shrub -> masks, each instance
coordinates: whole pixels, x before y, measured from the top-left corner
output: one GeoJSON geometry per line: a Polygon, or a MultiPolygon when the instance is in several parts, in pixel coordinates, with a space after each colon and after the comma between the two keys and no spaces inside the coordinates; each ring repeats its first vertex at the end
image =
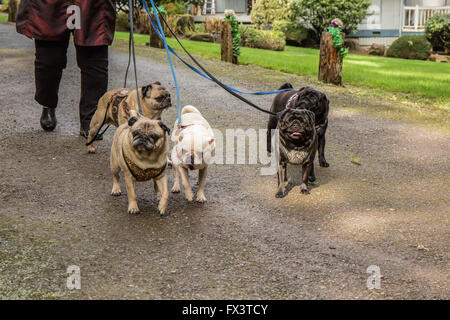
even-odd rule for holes
{"type": "Polygon", "coordinates": [[[194,18],[192,15],[186,14],[180,14],[178,15],[173,15],[168,17],[168,23],[173,31],[178,35],[185,36],[190,36],[195,33],[195,29],[194,18]]]}
{"type": "Polygon", "coordinates": [[[450,14],[443,15],[435,15],[428,20],[425,27],[425,33],[427,38],[433,46],[439,48],[443,49],[448,52],[450,48],[450,14]]]}
{"type": "Polygon", "coordinates": [[[412,59],[425,60],[429,57],[430,53],[431,45],[427,40],[425,36],[403,36],[393,42],[389,48],[387,52],[387,56],[408,59],[412,59]]]}
{"type": "Polygon", "coordinates": [[[173,2],[164,3],[164,7],[167,12],[168,15],[183,14],[186,12],[186,3],[182,1],[178,0],[173,2]]]}
{"type": "Polygon", "coordinates": [[[308,30],[300,23],[296,22],[292,22],[288,20],[275,20],[272,25],[272,30],[282,32],[285,36],[286,40],[295,42],[301,44],[303,40],[305,40],[308,34],[308,30]]]}
{"type": "Polygon", "coordinates": [[[128,32],[130,30],[129,19],[128,14],[122,11],[118,13],[116,19],[116,31],[124,31],[128,32]]]}
{"type": "Polygon", "coordinates": [[[293,0],[258,0],[255,4],[251,12],[250,17],[251,21],[256,27],[261,29],[268,25],[270,26],[276,20],[292,20],[289,10],[287,9],[292,1],[293,0]]]}
{"type": "Polygon", "coordinates": [[[300,19],[312,27],[315,32],[316,40],[320,40],[320,37],[323,31],[325,31],[333,19],[338,18],[343,22],[343,31],[348,34],[357,29],[357,25],[367,14],[367,10],[372,1],[368,0],[336,0],[330,1],[320,0],[293,0],[289,10],[294,17],[300,19]]]}
{"type": "Polygon", "coordinates": [[[283,51],[285,46],[285,39],[284,34],[278,31],[269,31],[261,30],[245,26],[240,26],[239,30],[241,37],[241,46],[246,46],[246,47],[266,49],[277,51],[283,51]]]}

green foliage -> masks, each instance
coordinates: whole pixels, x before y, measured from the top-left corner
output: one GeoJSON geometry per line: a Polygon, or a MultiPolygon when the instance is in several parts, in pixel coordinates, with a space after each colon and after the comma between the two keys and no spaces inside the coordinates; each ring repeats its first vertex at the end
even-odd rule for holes
{"type": "Polygon", "coordinates": [[[435,15],[428,20],[425,27],[425,33],[427,38],[433,46],[433,47],[437,47],[442,48],[448,51],[450,48],[450,14],[446,14],[444,15],[435,15]]]}
{"type": "Polygon", "coordinates": [[[303,40],[307,38],[308,32],[308,31],[302,24],[297,22],[293,22],[289,20],[277,20],[273,22],[272,26],[272,30],[277,31],[284,33],[286,40],[289,40],[294,41],[300,44],[303,40]]]}
{"type": "Polygon", "coordinates": [[[338,52],[341,57],[345,57],[348,53],[348,48],[344,48],[344,40],[342,36],[342,31],[340,28],[332,26],[328,26],[328,31],[332,37],[333,38],[332,42],[334,47],[338,50],[338,52]]]}
{"type": "Polygon", "coordinates": [[[356,30],[358,22],[363,19],[366,15],[367,10],[371,3],[371,0],[335,0],[331,1],[327,0],[293,0],[290,10],[295,17],[300,18],[306,23],[311,26],[316,33],[318,40],[321,34],[329,25],[334,18],[339,18],[344,23],[343,31],[348,34],[355,30],[356,30]]]}
{"type": "Polygon", "coordinates": [[[404,36],[394,41],[387,51],[387,56],[390,57],[409,59],[425,60],[429,57],[431,48],[431,44],[427,40],[425,36],[413,35],[415,36],[404,36]]]}
{"type": "Polygon", "coordinates": [[[257,0],[251,12],[250,17],[253,25],[258,28],[263,28],[268,25],[270,26],[274,21],[279,20],[287,20],[292,21],[292,15],[288,9],[293,0],[257,0]]]}
{"type": "Polygon", "coordinates": [[[187,0],[186,2],[189,4],[203,6],[205,1],[206,0],[187,0]]]}
{"type": "Polygon", "coordinates": [[[178,1],[180,0],[164,4],[166,10],[168,15],[180,14],[184,14],[186,13],[186,9],[187,3],[184,1],[178,1]]]}
{"type": "Polygon", "coordinates": [[[284,34],[278,31],[268,31],[262,30],[240,25],[239,30],[241,37],[241,45],[247,47],[265,49],[277,51],[283,51],[285,46],[285,39],[284,34]]]}
{"type": "Polygon", "coordinates": [[[233,13],[231,16],[227,17],[224,18],[224,21],[230,21],[231,23],[231,32],[233,40],[233,55],[237,57],[241,56],[240,55],[240,45],[241,37],[239,31],[239,25],[237,21],[236,17],[233,13]]]}
{"type": "MultiPolygon", "coordinates": [[[[167,12],[164,7],[163,5],[159,5],[157,8],[158,11],[162,14],[167,14],[167,12]]],[[[154,9],[153,11],[153,7],[150,7],[150,12],[154,14],[155,14],[154,9]]]]}

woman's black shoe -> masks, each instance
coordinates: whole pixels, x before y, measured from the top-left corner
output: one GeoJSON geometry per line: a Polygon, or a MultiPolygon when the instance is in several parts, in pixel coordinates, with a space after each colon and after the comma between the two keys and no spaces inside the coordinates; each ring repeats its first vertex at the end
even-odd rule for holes
{"type": "Polygon", "coordinates": [[[56,109],[52,108],[43,107],[43,108],[40,120],[40,124],[42,128],[46,131],[52,131],[55,129],[57,122],[55,114],[55,110],[56,109]]]}

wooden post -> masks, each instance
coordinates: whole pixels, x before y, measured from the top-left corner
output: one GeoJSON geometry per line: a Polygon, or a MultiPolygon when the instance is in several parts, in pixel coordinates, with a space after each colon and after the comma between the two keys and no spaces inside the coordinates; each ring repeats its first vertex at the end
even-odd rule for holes
{"type": "MultiPolygon", "coordinates": [[[[156,32],[152,26],[150,28],[150,47],[159,48],[161,49],[164,48],[164,43],[158,36],[156,32]]],[[[152,17],[153,21],[157,21],[156,20],[155,14],[152,14],[152,17]]]]}
{"type": "Polygon", "coordinates": [[[238,64],[238,57],[233,55],[233,39],[231,31],[231,22],[229,21],[222,21],[221,36],[221,60],[235,64],[238,64]]]}
{"type": "MultiPolygon", "coordinates": [[[[342,69],[343,59],[338,53],[337,49],[334,48],[332,41],[332,36],[327,32],[323,32],[321,37],[320,46],[320,51],[319,74],[318,79],[326,83],[332,83],[338,85],[342,85],[342,69]]],[[[345,41],[345,35],[343,32],[342,35],[345,41]]]]}
{"type": "Polygon", "coordinates": [[[233,62],[233,42],[231,32],[231,22],[227,21],[223,21],[222,23],[221,38],[221,60],[224,61],[229,62],[233,62]]]}
{"type": "Polygon", "coordinates": [[[8,22],[16,22],[17,10],[17,0],[10,0],[8,6],[8,22]]]}

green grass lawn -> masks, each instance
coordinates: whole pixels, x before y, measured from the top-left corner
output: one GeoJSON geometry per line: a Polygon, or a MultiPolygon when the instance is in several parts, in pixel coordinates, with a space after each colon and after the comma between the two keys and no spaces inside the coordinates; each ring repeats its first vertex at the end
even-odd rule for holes
{"type": "MultiPolygon", "coordinates": [[[[350,84],[378,88],[393,92],[412,93],[414,96],[435,99],[444,105],[450,101],[450,64],[424,61],[349,54],[344,60],[343,75],[343,81],[350,84]]],[[[274,51],[242,47],[239,62],[243,64],[253,64],[275,69],[282,71],[316,76],[318,74],[319,50],[287,46],[285,51],[274,51]]],[[[182,40],[183,45],[193,54],[211,58],[220,58],[220,44],[182,40]]],[[[136,44],[145,44],[149,39],[149,35],[135,35],[136,44]]],[[[128,40],[129,34],[125,32],[116,32],[115,39],[128,40]]],[[[168,44],[177,50],[181,49],[175,39],[168,38],[168,44]]]]}
{"type": "Polygon", "coordinates": [[[8,19],[8,15],[4,13],[0,13],[0,22],[7,22],[8,19]]]}

